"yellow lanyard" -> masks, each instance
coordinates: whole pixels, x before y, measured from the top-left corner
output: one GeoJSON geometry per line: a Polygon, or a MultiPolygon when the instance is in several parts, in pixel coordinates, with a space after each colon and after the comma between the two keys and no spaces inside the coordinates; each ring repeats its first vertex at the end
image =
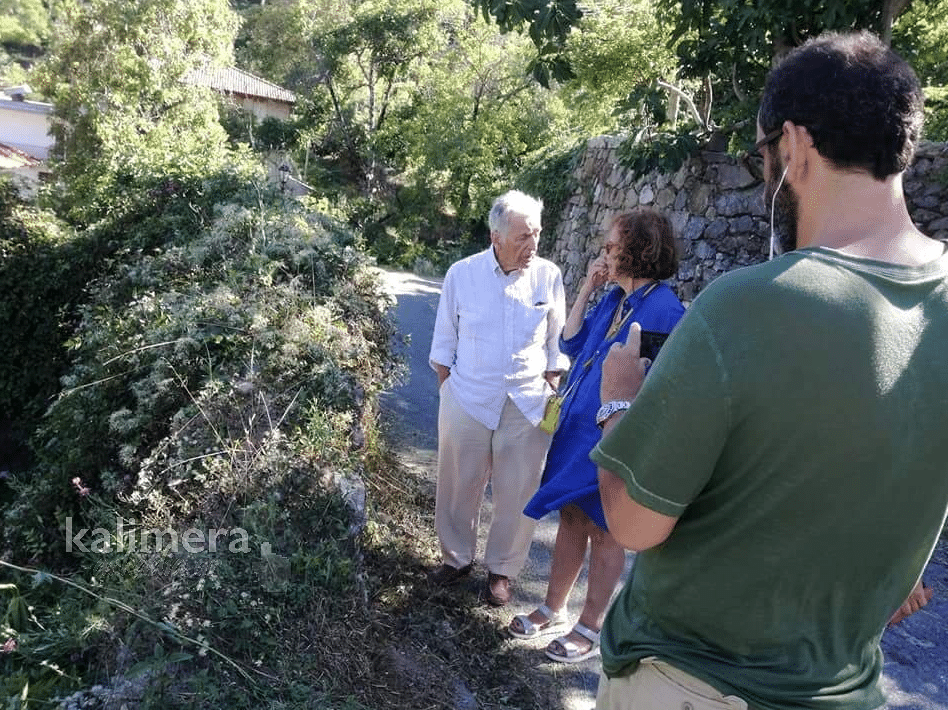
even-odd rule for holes
{"type": "MultiPolygon", "coordinates": [[[[635,307],[630,307],[629,311],[616,323],[616,319],[621,312],[622,306],[624,299],[621,299],[617,305],[612,324],[606,336],[606,340],[612,339],[621,329],[635,311],[635,307]]],[[[658,286],[658,282],[653,282],[640,298],[637,305],[640,305],[651,292],[658,286]]]]}

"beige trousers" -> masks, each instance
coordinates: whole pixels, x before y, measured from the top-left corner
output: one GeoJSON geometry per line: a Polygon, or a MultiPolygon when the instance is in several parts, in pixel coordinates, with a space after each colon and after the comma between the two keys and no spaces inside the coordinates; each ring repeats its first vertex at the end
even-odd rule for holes
{"type": "Polygon", "coordinates": [[[523,514],[523,508],[538,488],[551,437],[528,421],[508,396],[497,429],[492,431],[466,413],[458,403],[450,386],[440,388],[438,466],[435,523],[444,563],[461,569],[475,559],[480,509],[488,481],[491,485],[492,517],[483,561],[490,572],[511,577],[519,573],[528,555],[536,521],[523,514]]]}
{"type": "Polygon", "coordinates": [[[748,710],[747,702],[735,696],[725,696],[710,685],[679,669],[654,657],[650,657],[641,660],[635,671],[629,675],[613,678],[601,674],[598,689],[596,710],[666,710],[670,708],[686,710],[748,710]]]}

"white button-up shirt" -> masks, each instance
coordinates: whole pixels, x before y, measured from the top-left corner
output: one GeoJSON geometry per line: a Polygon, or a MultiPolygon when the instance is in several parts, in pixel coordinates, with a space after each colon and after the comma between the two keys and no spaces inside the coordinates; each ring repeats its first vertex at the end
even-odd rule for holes
{"type": "Polygon", "coordinates": [[[546,400],[552,390],[543,377],[545,371],[567,370],[571,362],[559,351],[558,342],[565,320],[565,297],[560,269],[550,261],[535,256],[527,268],[504,274],[491,248],[457,262],[449,268],[442,287],[430,353],[430,366],[445,365],[452,371],[444,386],[450,386],[461,407],[472,417],[493,431],[497,428],[505,401],[508,395],[526,418],[536,425],[542,418],[546,400]]]}

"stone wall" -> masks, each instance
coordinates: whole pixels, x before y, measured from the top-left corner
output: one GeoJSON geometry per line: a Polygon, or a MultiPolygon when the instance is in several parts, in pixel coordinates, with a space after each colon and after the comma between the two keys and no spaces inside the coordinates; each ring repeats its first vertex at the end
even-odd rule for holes
{"type": "MultiPolygon", "coordinates": [[[[577,187],[562,211],[549,258],[561,266],[569,304],[575,296],[590,261],[600,253],[605,235],[602,230],[612,216],[640,205],[649,205],[669,213],[681,242],[681,260],[677,278],[670,281],[684,302],[690,302],[707,283],[731,269],[767,260],[769,248],[769,206],[765,207],[760,163],[746,163],[726,153],[705,150],[672,174],[651,173],[636,179],[620,165],[615,152],[622,138],[605,136],[590,139],[572,174],[577,187]]],[[[922,231],[935,238],[948,239],[948,144],[923,143],[903,180],[911,215],[922,231]]]]}

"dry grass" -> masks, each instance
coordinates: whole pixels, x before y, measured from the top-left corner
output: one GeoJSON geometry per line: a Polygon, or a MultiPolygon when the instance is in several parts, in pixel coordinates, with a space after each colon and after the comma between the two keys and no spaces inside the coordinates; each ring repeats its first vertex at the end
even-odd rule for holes
{"type": "Polygon", "coordinates": [[[390,449],[385,451],[368,467],[374,471],[366,474],[370,510],[363,548],[366,599],[365,614],[351,619],[345,645],[362,660],[359,664],[341,656],[331,673],[337,678],[346,677],[357,702],[373,710],[428,710],[456,708],[539,710],[554,710],[564,707],[552,677],[536,668],[537,658],[510,644],[504,628],[506,619],[480,599],[483,571],[448,589],[431,588],[424,573],[437,560],[437,546],[433,531],[434,485],[400,461],[390,449]],[[357,676],[355,666],[365,673],[357,676]]]}

